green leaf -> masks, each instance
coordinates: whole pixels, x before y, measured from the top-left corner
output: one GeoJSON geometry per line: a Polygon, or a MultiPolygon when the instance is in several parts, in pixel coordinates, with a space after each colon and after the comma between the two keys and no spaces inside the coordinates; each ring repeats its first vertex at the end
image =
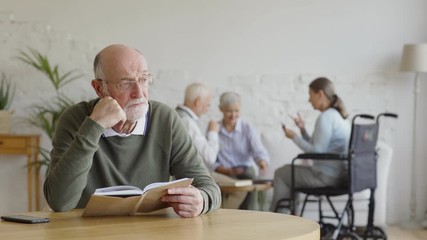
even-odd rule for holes
{"type": "Polygon", "coordinates": [[[60,88],[69,83],[81,77],[83,75],[77,73],[77,70],[73,70],[69,71],[62,75],[60,75],[59,65],[52,65],[49,61],[48,57],[43,55],[35,49],[28,47],[27,52],[21,50],[16,58],[21,61],[33,67],[48,77],[48,79],[52,84],[52,85],[58,93],[60,88]]]}
{"type": "MultiPolygon", "coordinates": [[[[30,124],[39,128],[52,140],[57,124],[58,120],[64,110],[73,105],[74,103],[71,99],[64,95],[60,92],[61,88],[75,80],[83,76],[79,71],[75,70],[68,71],[61,75],[61,71],[58,65],[54,65],[49,61],[48,57],[44,55],[32,48],[28,47],[25,51],[21,50],[16,58],[22,62],[32,67],[43,74],[51,84],[56,93],[56,97],[52,100],[36,103],[31,106],[27,120],[30,124]]],[[[40,160],[34,163],[39,170],[41,166],[50,164],[50,150],[40,147],[40,160]]]]}
{"type": "Polygon", "coordinates": [[[16,86],[13,84],[12,83],[10,79],[9,80],[3,72],[0,84],[0,110],[8,110],[12,102],[16,90],[16,86]]]}

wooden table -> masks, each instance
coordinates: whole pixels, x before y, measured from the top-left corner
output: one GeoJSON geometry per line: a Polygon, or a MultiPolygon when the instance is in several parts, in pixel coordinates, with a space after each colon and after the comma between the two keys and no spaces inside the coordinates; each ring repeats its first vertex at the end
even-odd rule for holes
{"type": "Polygon", "coordinates": [[[254,200],[255,205],[253,210],[263,210],[262,207],[264,206],[265,200],[265,196],[264,192],[272,188],[272,184],[270,183],[262,183],[260,184],[254,184],[246,186],[229,186],[219,185],[220,189],[222,193],[222,202],[224,202],[227,198],[228,194],[238,192],[253,192],[254,200]]]}
{"type": "Polygon", "coordinates": [[[38,210],[40,209],[40,183],[39,172],[33,164],[34,162],[38,161],[39,153],[39,135],[0,135],[0,154],[5,154],[26,155],[28,164],[27,169],[28,195],[28,207],[29,211],[33,211],[33,192],[35,192],[35,209],[38,210]]]}
{"type": "Polygon", "coordinates": [[[320,239],[320,229],[318,224],[311,220],[289,215],[268,212],[222,209],[194,218],[181,218],[169,210],[151,214],[117,217],[81,217],[82,211],[78,210],[63,213],[43,212],[31,212],[22,214],[51,218],[49,223],[33,224],[25,224],[1,221],[0,226],[0,239],[12,240],[17,239],[24,240],[29,239],[33,240],[44,239],[71,239],[75,240],[88,239],[118,240],[123,239],[178,240],[182,239],[191,240],[229,239],[235,240],[242,239],[249,240],[254,239],[258,240],[271,239],[296,239],[300,240],[307,239],[320,239]]]}

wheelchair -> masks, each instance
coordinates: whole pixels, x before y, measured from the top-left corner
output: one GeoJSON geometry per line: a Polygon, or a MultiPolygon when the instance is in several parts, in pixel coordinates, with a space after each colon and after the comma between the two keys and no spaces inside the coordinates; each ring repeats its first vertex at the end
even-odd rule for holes
{"type": "Polygon", "coordinates": [[[304,216],[303,215],[307,202],[314,202],[318,204],[318,212],[319,218],[318,222],[321,228],[321,239],[387,239],[386,233],[379,227],[373,225],[374,220],[375,200],[374,196],[377,185],[377,156],[376,147],[379,129],[379,121],[381,117],[390,117],[397,118],[397,114],[385,112],[380,114],[376,117],[366,114],[359,114],[353,117],[352,122],[348,154],[343,155],[326,153],[310,153],[300,154],[292,160],[291,174],[290,199],[282,199],[277,203],[276,210],[279,208],[289,208],[291,214],[296,215],[297,197],[297,193],[302,193],[306,196],[303,201],[300,216],[304,216]],[[295,168],[297,160],[308,159],[315,161],[346,161],[347,165],[346,183],[339,187],[320,187],[316,188],[306,187],[299,187],[295,185],[295,168]],[[364,190],[370,189],[369,206],[367,224],[361,231],[355,227],[354,219],[353,194],[364,190]],[[341,195],[347,195],[348,197],[344,207],[339,213],[330,198],[341,195]],[[325,198],[332,211],[332,215],[324,215],[322,208],[322,202],[325,198]],[[335,219],[338,223],[335,225],[324,221],[327,219],[335,219]],[[367,119],[363,121],[358,119],[367,119]]]}

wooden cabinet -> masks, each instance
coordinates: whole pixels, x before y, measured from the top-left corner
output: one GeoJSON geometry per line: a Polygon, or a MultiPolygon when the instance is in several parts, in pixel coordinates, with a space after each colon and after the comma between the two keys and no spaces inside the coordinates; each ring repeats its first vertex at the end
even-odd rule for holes
{"type": "Polygon", "coordinates": [[[37,168],[32,164],[38,160],[39,154],[39,135],[0,135],[0,154],[26,155],[28,164],[27,169],[28,195],[28,207],[29,211],[40,210],[40,183],[39,172],[37,168]],[[33,192],[35,196],[35,200],[33,197],[33,192]]]}

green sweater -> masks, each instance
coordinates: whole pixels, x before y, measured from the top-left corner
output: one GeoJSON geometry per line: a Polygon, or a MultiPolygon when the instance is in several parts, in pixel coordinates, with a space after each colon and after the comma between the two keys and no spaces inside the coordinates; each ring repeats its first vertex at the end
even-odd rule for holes
{"type": "Polygon", "coordinates": [[[105,129],[88,117],[99,99],[88,102],[82,102],[67,109],[60,117],[52,143],[51,161],[48,171],[48,175],[44,184],[44,195],[50,207],[55,211],[65,211],[75,208],[84,208],[96,188],[118,185],[132,185],[142,188],[153,182],[169,181],[171,176],[177,179],[186,177],[195,179],[192,185],[200,190],[204,200],[203,213],[216,209],[220,206],[221,200],[220,190],[208,173],[189,136],[177,113],[167,105],[154,101],[149,101],[149,125],[145,135],[132,135],[128,137],[113,136],[107,138],[102,135],[105,129]]]}

